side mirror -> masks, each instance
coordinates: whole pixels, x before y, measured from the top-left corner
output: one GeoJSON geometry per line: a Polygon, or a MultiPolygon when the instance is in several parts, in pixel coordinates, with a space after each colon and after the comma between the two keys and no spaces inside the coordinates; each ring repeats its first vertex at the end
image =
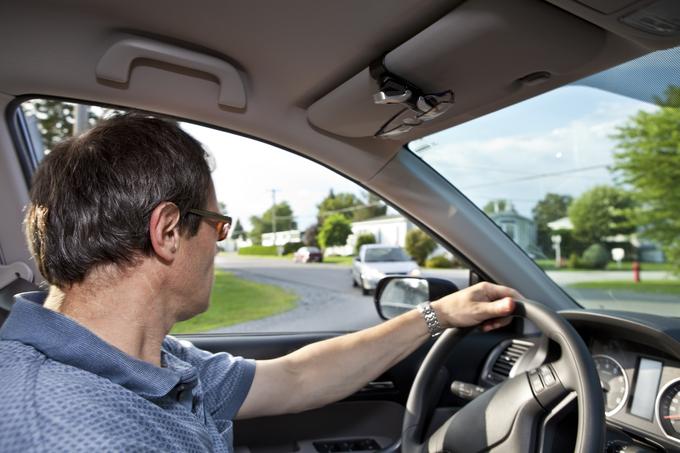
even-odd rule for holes
{"type": "Polygon", "coordinates": [[[375,303],[376,309],[380,317],[385,320],[393,318],[413,309],[421,302],[436,300],[449,294],[458,291],[458,287],[453,283],[448,280],[437,278],[404,277],[400,276],[388,276],[380,280],[375,291],[375,303]]]}

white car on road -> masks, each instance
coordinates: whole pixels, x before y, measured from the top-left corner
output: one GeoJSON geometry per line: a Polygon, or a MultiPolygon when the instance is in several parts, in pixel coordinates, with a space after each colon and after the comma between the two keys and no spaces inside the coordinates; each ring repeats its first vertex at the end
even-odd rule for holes
{"type": "Polygon", "coordinates": [[[363,294],[366,295],[376,288],[378,282],[387,275],[403,275],[420,276],[421,272],[416,262],[400,247],[375,244],[361,245],[358,256],[353,260],[352,271],[353,285],[361,287],[363,294]]]}

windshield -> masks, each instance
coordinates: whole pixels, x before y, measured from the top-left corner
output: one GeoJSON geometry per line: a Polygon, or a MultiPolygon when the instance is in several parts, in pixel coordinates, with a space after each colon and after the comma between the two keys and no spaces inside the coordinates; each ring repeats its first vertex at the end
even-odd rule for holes
{"type": "Polygon", "coordinates": [[[395,247],[389,248],[367,248],[365,252],[365,262],[388,262],[409,261],[410,257],[405,253],[403,249],[395,247]]]}
{"type": "Polygon", "coordinates": [[[439,172],[478,206],[541,267],[579,303],[585,307],[624,310],[680,316],[680,281],[677,273],[680,263],[680,47],[654,53],[461,125],[410,143],[409,148],[439,172]]]}

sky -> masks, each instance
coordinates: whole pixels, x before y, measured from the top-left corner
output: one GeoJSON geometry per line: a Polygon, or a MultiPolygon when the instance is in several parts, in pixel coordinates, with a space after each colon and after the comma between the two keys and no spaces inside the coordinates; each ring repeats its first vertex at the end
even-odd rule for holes
{"type": "MultiPolygon", "coordinates": [[[[511,200],[520,214],[530,217],[533,206],[549,192],[578,196],[593,185],[613,183],[607,166],[611,165],[614,142],[610,136],[636,112],[657,108],[651,104],[588,87],[567,86],[439,133],[413,143],[411,147],[424,159],[477,204],[482,206],[490,200],[502,198],[511,200]]],[[[249,217],[259,215],[272,206],[272,189],[277,202],[286,201],[291,205],[299,227],[303,229],[315,222],[316,206],[330,191],[360,194],[363,190],[354,183],[320,165],[289,152],[255,140],[191,124],[183,124],[183,128],[197,138],[214,157],[215,167],[213,174],[218,200],[226,204],[228,214],[240,220],[246,230],[250,228],[249,217]]]]}
{"type": "Polygon", "coordinates": [[[181,126],[199,141],[214,158],[213,180],[215,184],[217,199],[226,204],[228,214],[235,219],[239,219],[246,230],[250,229],[250,216],[261,216],[273,203],[272,190],[275,190],[275,199],[277,203],[287,201],[291,206],[299,228],[303,229],[316,222],[317,205],[328,195],[330,188],[337,192],[349,192],[361,195],[362,189],[354,183],[320,165],[285,150],[248,138],[192,124],[185,124],[181,126]]]}
{"type": "Polygon", "coordinates": [[[567,86],[439,133],[413,143],[412,149],[478,205],[482,206],[490,200],[501,198],[511,200],[520,214],[530,217],[533,206],[549,192],[577,196],[595,185],[615,183],[610,169],[617,141],[612,137],[619,127],[627,123],[631,116],[642,110],[651,111],[658,109],[655,105],[592,88],[579,86],[567,86]]]}

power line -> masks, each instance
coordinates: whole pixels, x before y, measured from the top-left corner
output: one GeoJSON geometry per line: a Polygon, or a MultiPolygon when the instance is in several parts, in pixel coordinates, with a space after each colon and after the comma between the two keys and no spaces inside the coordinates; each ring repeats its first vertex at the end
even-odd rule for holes
{"type": "Polygon", "coordinates": [[[496,186],[504,184],[540,179],[563,175],[595,170],[598,169],[607,168],[609,165],[595,165],[593,166],[584,167],[561,171],[538,174],[510,179],[503,181],[499,181],[471,186],[466,187],[460,190],[468,190],[496,186]]]}

